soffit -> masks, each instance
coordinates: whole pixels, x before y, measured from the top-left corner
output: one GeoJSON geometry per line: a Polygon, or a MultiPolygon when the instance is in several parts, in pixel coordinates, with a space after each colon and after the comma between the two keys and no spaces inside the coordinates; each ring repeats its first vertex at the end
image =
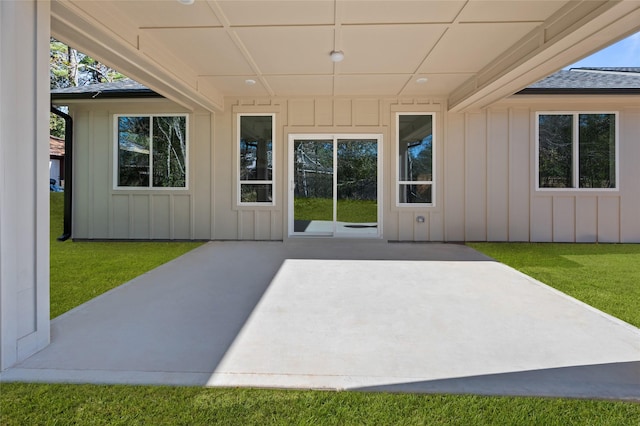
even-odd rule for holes
{"type": "MultiPolygon", "coordinates": [[[[199,96],[296,96],[329,95],[429,96],[449,97],[459,104],[489,83],[496,83],[516,64],[539,56],[558,39],[567,38],[573,28],[586,28],[592,20],[623,2],[631,12],[640,8],[639,1],[500,0],[439,1],[427,0],[324,0],[252,1],[198,0],[192,5],[182,5],[176,0],[113,1],[53,0],[52,35],[78,34],[76,40],[64,39],[161,93],[174,79],[182,90],[193,91],[199,96]],[[329,60],[330,50],[344,50],[345,60],[335,64],[329,60]],[[424,85],[415,83],[420,77],[428,79],[424,85]],[[243,82],[248,78],[258,83],[250,86],[243,82]],[[100,38],[85,28],[96,28],[100,38]],[[153,85],[155,79],[161,79],[163,84],[153,85]],[[62,23],[75,28],[61,28],[62,23]],[[121,45],[126,52],[119,55],[121,45]]],[[[575,60],[589,48],[581,47],[564,58],[564,64],[554,63],[528,74],[517,90],[575,60]]],[[[629,28],[596,39],[599,47],[613,41],[629,28]]]]}

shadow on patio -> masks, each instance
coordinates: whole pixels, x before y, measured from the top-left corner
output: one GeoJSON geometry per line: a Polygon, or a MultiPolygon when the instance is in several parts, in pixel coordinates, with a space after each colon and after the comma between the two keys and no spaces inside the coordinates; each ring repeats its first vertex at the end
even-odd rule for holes
{"type": "Polygon", "coordinates": [[[595,397],[640,398],[637,379],[640,357],[640,331],[570,298],[476,252],[466,246],[450,244],[416,244],[320,240],[292,242],[211,242],[79,307],[52,321],[52,345],[2,375],[3,380],[316,388],[595,397]]]}

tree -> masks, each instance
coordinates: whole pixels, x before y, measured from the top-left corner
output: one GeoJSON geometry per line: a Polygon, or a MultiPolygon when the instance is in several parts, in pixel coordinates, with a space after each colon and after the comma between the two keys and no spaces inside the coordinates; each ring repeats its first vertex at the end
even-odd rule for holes
{"type": "MultiPolygon", "coordinates": [[[[116,81],[127,77],[116,71],[71,47],[53,38],[50,38],[50,89],[56,89],[74,87],[91,84],[116,81]]],[[[64,137],[64,120],[54,114],[50,114],[50,134],[57,137],[64,137]]]]}
{"type": "Polygon", "coordinates": [[[74,87],[98,83],[110,82],[120,80],[126,78],[126,76],[67,45],[51,37],[50,42],[50,86],[52,89],[59,88],[74,87]]]}

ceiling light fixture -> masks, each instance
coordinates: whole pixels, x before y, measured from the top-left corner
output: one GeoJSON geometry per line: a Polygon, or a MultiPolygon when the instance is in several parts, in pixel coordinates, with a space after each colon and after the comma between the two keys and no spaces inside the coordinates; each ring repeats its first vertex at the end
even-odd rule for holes
{"type": "Polygon", "coordinates": [[[176,0],[180,3],[184,5],[190,5],[194,4],[195,0],[176,0]]]}
{"type": "Polygon", "coordinates": [[[416,83],[420,84],[424,84],[429,80],[425,77],[422,77],[417,79],[416,78],[416,83]]]}
{"type": "Polygon", "coordinates": [[[333,51],[330,53],[330,57],[333,62],[341,62],[344,58],[344,53],[341,51],[333,51]]]}
{"type": "Polygon", "coordinates": [[[246,85],[251,86],[256,84],[256,80],[252,79],[246,79],[245,82],[246,85]]]}

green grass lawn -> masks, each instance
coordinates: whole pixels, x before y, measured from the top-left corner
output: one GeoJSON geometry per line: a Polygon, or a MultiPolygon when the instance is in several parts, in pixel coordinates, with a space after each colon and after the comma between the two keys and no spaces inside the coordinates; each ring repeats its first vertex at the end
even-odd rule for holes
{"type": "MultiPolygon", "coordinates": [[[[337,221],[355,223],[373,223],[377,222],[377,202],[374,200],[337,200],[337,221]]],[[[295,199],[294,204],[295,220],[322,220],[333,221],[333,200],[326,198],[317,198],[315,197],[305,198],[300,197],[295,199]]]]}
{"type": "Polygon", "coordinates": [[[69,240],[61,243],[55,239],[63,233],[63,193],[51,193],[50,264],[50,285],[51,319],[93,298],[189,251],[203,244],[198,242],[73,242],[69,240]]]}
{"type": "Polygon", "coordinates": [[[4,384],[0,396],[2,407],[1,424],[6,425],[162,425],[436,425],[563,425],[640,425],[640,405],[630,403],[557,399],[401,394],[376,393],[195,388],[131,386],[4,384]]]}
{"type": "MultiPolygon", "coordinates": [[[[538,398],[311,391],[301,391],[154,386],[127,386],[3,383],[0,387],[0,425],[207,425],[446,425],[640,425],[640,404],[623,402],[538,398]]],[[[639,296],[637,286],[640,246],[628,246],[505,244],[472,244],[478,249],[581,299],[637,325],[639,296]]],[[[53,240],[62,230],[52,228],[52,275],[51,296],[59,313],[80,303],[192,248],[198,244],[116,243],[58,243],[53,240]]],[[[53,193],[52,211],[59,209],[59,201],[53,193]]],[[[62,223],[58,216],[54,221],[62,223]]]]}
{"type": "Polygon", "coordinates": [[[640,244],[563,244],[541,243],[470,243],[468,245],[510,266],[584,302],[621,319],[640,328],[640,244]]]}

